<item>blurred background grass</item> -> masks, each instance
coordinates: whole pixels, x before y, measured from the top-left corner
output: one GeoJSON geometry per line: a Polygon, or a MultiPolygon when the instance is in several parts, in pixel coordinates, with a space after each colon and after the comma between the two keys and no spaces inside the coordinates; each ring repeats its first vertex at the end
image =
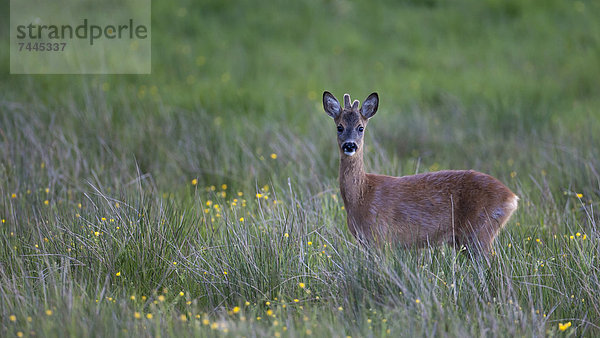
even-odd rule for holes
{"type": "MultiPolygon", "coordinates": [[[[137,210],[165,208],[172,222],[181,210],[196,212],[202,208],[190,200],[211,198],[209,193],[189,193],[192,178],[201,188],[226,184],[231,191],[241,191],[250,197],[265,184],[308,209],[286,210],[300,219],[304,232],[338,228],[347,236],[342,211],[313,201],[317,197],[337,192],[337,154],[334,125],[321,109],[321,93],[327,89],[339,97],[346,92],[360,101],[375,90],[381,97],[380,110],[368,127],[366,160],[367,170],[395,176],[440,169],[477,169],[497,176],[522,197],[522,203],[503,240],[544,234],[548,239],[584,228],[592,238],[599,199],[600,87],[600,3],[593,1],[414,0],[373,2],[363,1],[205,1],[152,2],[152,75],[9,75],[8,24],[1,25],[0,80],[0,213],[12,226],[3,228],[6,244],[15,242],[8,233],[19,229],[23,246],[36,237],[36,225],[54,219],[73,224],[73,212],[65,210],[84,200],[95,206],[92,185],[116,199],[133,199],[140,176],[151,184],[141,188],[137,210]],[[47,215],[43,205],[45,188],[58,209],[47,215]],[[15,208],[14,192],[22,204],[15,208]],[[18,227],[27,218],[29,227],[18,227]],[[35,197],[25,196],[30,189],[35,197]]],[[[157,282],[164,250],[146,252],[153,241],[147,239],[130,252],[144,252],[158,271],[128,286],[115,286],[114,292],[157,289],[164,281],[157,282]]],[[[562,308],[563,317],[599,318],[600,311],[562,308]]],[[[117,256],[115,269],[127,265],[132,272],[139,268],[131,256],[117,256]]],[[[587,263],[597,261],[598,244],[584,254],[587,263]]],[[[197,226],[198,219],[186,219],[183,234],[197,226]]],[[[2,3],[0,18],[8,23],[8,1],[2,3]]],[[[168,238],[179,247],[184,239],[179,233],[168,238]]],[[[2,265],[8,266],[13,253],[4,253],[2,265]]],[[[253,215],[261,212],[258,204],[251,205],[253,215]]],[[[583,278],[589,272],[581,268],[576,276],[583,278]]],[[[529,258],[527,250],[513,260],[529,258]]],[[[101,278],[94,274],[78,281],[101,278]]],[[[268,224],[256,217],[256,226],[268,224]]],[[[347,298],[348,306],[360,306],[347,298]]]]}
{"type": "MultiPolygon", "coordinates": [[[[153,68],[150,76],[11,76],[3,73],[1,94],[4,105],[26,102],[30,105],[21,116],[33,113],[43,129],[51,123],[71,141],[87,142],[94,153],[104,152],[101,143],[128,162],[133,154],[144,172],[152,172],[157,178],[168,176],[165,184],[182,183],[202,168],[228,176],[240,176],[225,163],[216,163],[221,145],[207,146],[207,139],[244,141],[253,153],[259,148],[303,155],[302,143],[310,139],[316,147],[311,154],[328,169],[326,177],[334,176],[337,159],[331,129],[321,127],[329,122],[321,112],[320,97],[325,88],[338,96],[346,92],[361,100],[374,90],[381,94],[381,110],[368,133],[387,155],[402,159],[420,157],[428,166],[437,163],[440,168],[475,168],[492,172],[498,163],[513,157],[517,165],[532,160],[531,153],[557,140],[564,146],[575,146],[584,133],[597,142],[598,77],[600,73],[597,14],[599,5],[594,2],[545,1],[410,1],[386,2],[375,6],[367,2],[333,1],[273,2],[267,6],[251,1],[228,2],[210,1],[181,3],[153,2],[153,68]],[[515,151],[526,144],[527,151],[515,151]],[[203,157],[197,152],[206,147],[203,157]]],[[[2,49],[0,60],[8,70],[8,50],[2,49]]]]}

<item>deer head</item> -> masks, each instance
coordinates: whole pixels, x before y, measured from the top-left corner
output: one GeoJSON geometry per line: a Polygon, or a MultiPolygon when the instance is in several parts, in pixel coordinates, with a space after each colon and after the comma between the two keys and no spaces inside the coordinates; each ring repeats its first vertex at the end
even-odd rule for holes
{"type": "Polygon", "coordinates": [[[359,102],[357,99],[351,104],[349,93],[344,95],[344,107],[343,110],[338,100],[329,92],[325,91],[323,94],[323,105],[326,113],[333,118],[337,127],[337,138],[340,149],[343,156],[352,156],[362,150],[365,129],[369,119],[377,113],[378,105],[378,94],[374,93],[370,94],[359,109],[359,102]]]}

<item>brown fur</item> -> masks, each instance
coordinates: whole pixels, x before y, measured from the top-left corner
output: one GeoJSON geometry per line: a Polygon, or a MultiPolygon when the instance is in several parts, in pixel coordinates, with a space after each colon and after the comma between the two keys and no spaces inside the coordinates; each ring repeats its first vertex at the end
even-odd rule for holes
{"type": "MultiPolygon", "coordinates": [[[[416,246],[437,245],[445,243],[458,247],[463,246],[486,253],[490,250],[494,238],[516,209],[518,198],[512,191],[496,179],[486,174],[470,170],[450,170],[400,177],[395,177],[365,173],[363,161],[363,136],[357,137],[348,133],[338,133],[338,141],[340,146],[350,138],[359,145],[355,155],[348,156],[340,149],[341,157],[339,179],[341,193],[347,213],[347,221],[349,229],[354,236],[361,241],[398,243],[405,246],[416,246]]],[[[359,113],[357,105],[347,106],[334,119],[337,125],[342,125],[345,131],[358,126],[366,126],[368,119],[359,113]]]]}

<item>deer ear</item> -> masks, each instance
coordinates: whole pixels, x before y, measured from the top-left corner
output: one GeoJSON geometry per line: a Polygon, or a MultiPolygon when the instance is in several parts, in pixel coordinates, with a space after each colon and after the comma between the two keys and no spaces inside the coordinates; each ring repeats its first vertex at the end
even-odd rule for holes
{"type": "Polygon", "coordinates": [[[330,93],[330,92],[326,91],[323,94],[323,106],[326,113],[331,117],[335,119],[339,116],[341,112],[341,108],[340,104],[336,98],[330,93]]]}
{"type": "Polygon", "coordinates": [[[374,93],[370,94],[365,101],[364,101],[360,111],[361,115],[366,118],[368,119],[375,115],[376,111],[377,113],[379,98],[378,100],[378,95],[375,91],[374,93]]]}

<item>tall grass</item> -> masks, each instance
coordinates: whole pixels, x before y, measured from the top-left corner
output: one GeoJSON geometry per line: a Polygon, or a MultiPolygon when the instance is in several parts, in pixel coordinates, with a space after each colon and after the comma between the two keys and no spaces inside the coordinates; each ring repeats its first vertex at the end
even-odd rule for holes
{"type": "MultiPolygon", "coordinates": [[[[593,335],[600,320],[597,271],[599,249],[593,198],[579,193],[580,189],[559,191],[548,183],[549,172],[505,178],[524,199],[518,213],[497,241],[491,268],[449,248],[433,248],[417,251],[389,247],[381,251],[358,246],[345,227],[345,212],[337,195],[335,176],[315,182],[309,173],[314,159],[302,160],[312,152],[281,152],[274,160],[266,153],[248,161],[248,166],[259,172],[274,167],[279,171],[268,180],[253,175],[227,178],[226,172],[214,176],[212,185],[186,175],[187,182],[161,189],[152,175],[142,174],[134,159],[119,161],[120,154],[96,150],[108,159],[97,164],[77,155],[89,152],[66,140],[69,136],[56,137],[53,142],[44,141],[35,115],[4,114],[5,137],[14,141],[5,143],[2,173],[2,263],[0,292],[5,333],[32,332],[56,335],[71,334],[205,334],[209,332],[268,334],[385,335],[388,330],[405,335],[544,335],[558,330],[558,323],[572,322],[571,332],[593,335]],[[65,177],[70,169],[95,167],[92,178],[78,182],[65,177]],[[22,157],[9,149],[15,145],[32,155],[27,162],[16,162],[22,157]],[[53,154],[54,160],[42,160],[44,154],[53,154]],[[113,178],[111,172],[123,173],[113,178]]],[[[238,146],[227,141],[228,135],[213,134],[211,145],[224,161],[238,161],[238,146]]],[[[371,146],[370,165],[380,171],[386,171],[385,152],[378,146],[371,146]]],[[[595,160],[579,164],[571,159],[558,169],[575,171],[581,165],[591,181],[595,160]]],[[[543,147],[532,154],[540,161],[549,154],[543,147]]],[[[248,131],[246,141],[261,138],[248,131]]],[[[296,136],[308,144],[312,135],[296,136]]],[[[412,171],[399,162],[399,172],[412,171]]],[[[542,162],[542,167],[551,172],[551,166],[542,162]]]]}

